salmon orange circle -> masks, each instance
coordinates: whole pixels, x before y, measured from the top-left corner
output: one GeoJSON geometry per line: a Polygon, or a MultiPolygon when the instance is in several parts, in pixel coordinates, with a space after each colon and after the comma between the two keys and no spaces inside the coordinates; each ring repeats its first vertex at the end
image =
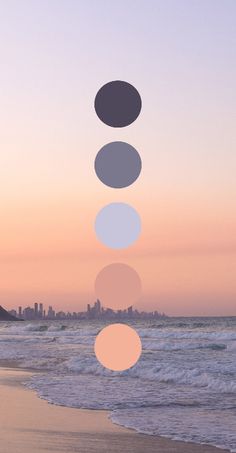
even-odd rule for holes
{"type": "Polygon", "coordinates": [[[136,330],[125,324],[116,323],[107,326],[100,331],[96,338],[94,348],[97,359],[104,367],[114,371],[123,371],[128,369],[135,365],[139,359],[142,351],[142,346],[140,338],[136,330]]]}

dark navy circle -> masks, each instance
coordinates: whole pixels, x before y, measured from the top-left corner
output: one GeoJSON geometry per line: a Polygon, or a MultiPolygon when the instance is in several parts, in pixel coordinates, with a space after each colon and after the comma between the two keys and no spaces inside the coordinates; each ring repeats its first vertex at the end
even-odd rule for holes
{"type": "Polygon", "coordinates": [[[142,105],[140,94],[134,86],[124,81],[116,80],[108,83],[101,87],[96,96],[95,101],[95,111],[102,122],[112,127],[124,127],[129,125],[136,120],[140,113],[142,105]]]}

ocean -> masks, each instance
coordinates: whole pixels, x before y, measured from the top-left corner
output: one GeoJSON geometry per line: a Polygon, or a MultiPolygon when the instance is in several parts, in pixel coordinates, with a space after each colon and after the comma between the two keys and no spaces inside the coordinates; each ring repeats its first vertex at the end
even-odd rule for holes
{"type": "Polygon", "coordinates": [[[124,372],[112,372],[103,368],[97,361],[93,352],[93,347],[95,336],[105,324],[98,321],[58,321],[0,322],[0,359],[16,360],[19,366],[33,368],[38,371],[26,385],[37,391],[38,395],[51,403],[65,406],[92,409],[105,409],[109,411],[111,420],[115,423],[128,427],[145,434],[162,436],[177,440],[190,441],[201,444],[210,444],[236,453],[236,317],[220,318],[170,318],[153,321],[126,322],[137,330],[142,340],[143,352],[140,360],[133,368],[124,372]]]}

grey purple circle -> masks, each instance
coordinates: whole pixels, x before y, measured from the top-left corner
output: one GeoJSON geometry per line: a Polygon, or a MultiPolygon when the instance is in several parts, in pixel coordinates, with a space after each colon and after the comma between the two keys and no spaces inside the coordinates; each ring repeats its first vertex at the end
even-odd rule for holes
{"type": "Polygon", "coordinates": [[[141,230],[141,221],[138,213],[133,207],[125,203],[116,202],[107,205],[100,210],[96,217],[95,224],[95,229],[97,237],[103,244],[112,249],[120,249],[128,247],[134,243],[139,237],[141,230]]]}
{"type": "Polygon", "coordinates": [[[127,143],[120,141],[116,141],[107,144],[101,148],[96,157],[94,167],[95,167],[95,171],[99,179],[106,185],[113,188],[123,188],[132,184],[138,177],[141,171],[142,163],[140,156],[136,149],[127,143]]]}
{"type": "Polygon", "coordinates": [[[124,127],[129,125],[135,121],[139,115],[141,110],[142,104],[141,98],[139,93],[135,87],[127,82],[119,80],[115,80],[103,85],[98,92],[95,99],[95,111],[102,122],[112,127],[124,127]]]}

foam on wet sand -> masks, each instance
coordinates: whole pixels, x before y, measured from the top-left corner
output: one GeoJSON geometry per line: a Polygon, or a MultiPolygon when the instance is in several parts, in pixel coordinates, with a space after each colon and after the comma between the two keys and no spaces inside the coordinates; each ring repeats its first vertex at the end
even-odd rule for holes
{"type": "Polygon", "coordinates": [[[107,411],[76,409],[48,404],[47,402],[38,398],[35,392],[24,387],[22,383],[29,379],[32,374],[30,371],[26,371],[15,368],[0,368],[0,400],[1,404],[0,419],[0,453],[57,453],[62,452],[73,453],[77,452],[82,453],[126,453],[152,453],[156,452],[163,453],[216,453],[223,451],[214,447],[174,441],[156,436],[149,436],[137,433],[131,430],[115,425],[109,420],[107,411]]]}

